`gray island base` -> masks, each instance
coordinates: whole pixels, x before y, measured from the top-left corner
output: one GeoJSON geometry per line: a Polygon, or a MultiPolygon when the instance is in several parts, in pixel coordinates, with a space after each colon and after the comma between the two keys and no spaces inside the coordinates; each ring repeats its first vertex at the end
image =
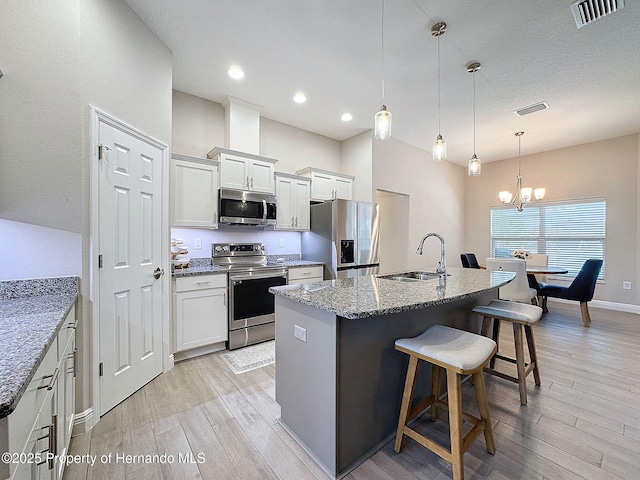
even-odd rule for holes
{"type": "MultiPolygon", "coordinates": [[[[280,423],[332,478],[341,478],[383,446],[395,434],[408,362],[407,356],[395,350],[394,343],[397,338],[417,336],[432,325],[441,324],[479,333],[481,320],[471,313],[474,306],[488,303],[497,297],[499,287],[509,282],[515,275],[510,272],[490,272],[472,269],[450,268],[445,282],[437,278],[412,282],[382,279],[374,276],[366,276],[274,288],[276,316],[276,400],[281,407],[280,423]]],[[[416,387],[416,402],[430,393],[430,368],[422,368],[416,387]]]]}

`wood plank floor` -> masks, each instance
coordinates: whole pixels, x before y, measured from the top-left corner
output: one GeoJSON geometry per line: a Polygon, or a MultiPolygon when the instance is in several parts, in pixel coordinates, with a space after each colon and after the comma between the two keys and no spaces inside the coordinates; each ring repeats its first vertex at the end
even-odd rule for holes
{"type": "MultiPolygon", "coordinates": [[[[492,376],[486,376],[497,451],[495,455],[487,454],[482,435],[465,455],[466,479],[515,480],[640,479],[640,363],[640,315],[592,308],[592,328],[583,328],[577,305],[551,304],[550,311],[534,329],[542,380],[541,388],[534,387],[532,375],[528,377],[528,406],[520,406],[517,385],[492,376]]],[[[240,375],[232,374],[217,353],[182,362],[144,387],[104,416],[91,431],[73,438],[70,453],[98,455],[98,460],[92,468],[85,463],[67,466],[65,480],[88,479],[130,480],[135,479],[239,479],[324,480],[328,478],[278,423],[279,407],[275,401],[273,365],[240,375]],[[172,463],[130,463],[100,462],[100,456],[118,453],[137,455],[172,454],[176,460],[172,463]],[[194,463],[179,463],[178,454],[193,454],[194,463]]],[[[346,480],[442,480],[451,478],[451,469],[447,463],[408,438],[401,454],[394,453],[392,441],[347,476],[346,480]]],[[[417,427],[447,444],[447,423],[442,418],[434,423],[422,418],[416,422],[417,427]]],[[[512,330],[507,323],[501,331],[500,350],[512,355],[512,330]]],[[[473,387],[465,382],[463,399],[466,410],[476,414],[473,387]]]]}

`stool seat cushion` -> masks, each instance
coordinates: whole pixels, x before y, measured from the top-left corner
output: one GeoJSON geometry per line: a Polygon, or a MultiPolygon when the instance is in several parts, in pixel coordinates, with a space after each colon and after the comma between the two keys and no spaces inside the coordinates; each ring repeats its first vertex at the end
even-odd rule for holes
{"type": "Polygon", "coordinates": [[[543,312],[541,308],[534,305],[499,300],[495,300],[484,306],[476,306],[473,310],[474,314],[530,325],[539,321],[543,312]]]}
{"type": "Polygon", "coordinates": [[[497,344],[491,338],[440,325],[431,327],[419,336],[412,338],[404,338],[396,340],[395,345],[404,350],[412,352],[420,356],[426,357],[462,370],[473,370],[484,364],[493,354],[497,344]]]}

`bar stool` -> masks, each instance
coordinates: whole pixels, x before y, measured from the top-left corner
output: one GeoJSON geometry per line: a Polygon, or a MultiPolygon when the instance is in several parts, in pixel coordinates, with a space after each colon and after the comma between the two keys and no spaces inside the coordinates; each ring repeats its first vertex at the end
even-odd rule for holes
{"type": "Polygon", "coordinates": [[[526,376],[533,371],[535,384],[540,387],[540,377],[534,339],[531,326],[540,320],[543,310],[538,306],[521,303],[498,300],[494,300],[485,306],[478,306],[473,309],[474,314],[483,316],[482,335],[488,336],[491,319],[495,322],[493,326],[493,340],[498,342],[500,321],[511,321],[513,326],[516,359],[496,353],[489,366],[485,368],[485,372],[519,384],[520,404],[527,405],[526,376]],[[509,375],[494,369],[495,358],[516,364],[517,376],[509,375]],[[526,335],[530,359],[530,364],[525,363],[522,326],[526,335]]]}
{"type": "Polygon", "coordinates": [[[495,453],[495,446],[489,412],[486,388],[483,373],[483,369],[498,349],[496,343],[489,338],[437,324],[416,337],[399,339],[394,343],[396,349],[409,355],[409,361],[401,407],[395,444],[395,452],[400,453],[404,434],[408,436],[452,464],[454,480],[464,480],[463,455],[480,433],[484,432],[486,446],[489,453],[495,453]],[[431,405],[431,420],[435,421],[439,404],[448,409],[450,429],[451,446],[450,450],[412,429],[406,424],[431,405]],[[432,364],[432,386],[431,395],[410,410],[419,364],[419,359],[432,364]],[[462,411],[461,375],[472,374],[481,419],[462,411]],[[446,370],[448,403],[440,399],[440,380],[442,368],[446,370]],[[463,417],[474,424],[471,430],[463,437],[462,424],[463,417]]]}

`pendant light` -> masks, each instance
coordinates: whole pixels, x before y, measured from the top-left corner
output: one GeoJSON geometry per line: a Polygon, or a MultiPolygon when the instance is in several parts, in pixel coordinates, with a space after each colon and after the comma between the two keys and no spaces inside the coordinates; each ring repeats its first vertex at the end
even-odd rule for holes
{"type": "Polygon", "coordinates": [[[441,127],[440,122],[441,118],[441,94],[440,90],[441,84],[440,59],[440,36],[446,32],[448,26],[443,22],[438,22],[431,29],[431,34],[437,38],[437,52],[438,74],[438,134],[436,139],[433,144],[432,153],[432,159],[437,162],[441,162],[447,159],[447,145],[440,132],[441,127]]]}
{"type": "Polygon", "coordinates": [[[382,105],[380,110],[375,114],[374,127],[374,135],[376,139],[385,140],[391,137],[392,114],[388,111],[386,106],[384,103],[385,90],[384,79],[384,0],[382,0],[381,29],[381,54],[382,76],[382,105]]]}
{"type": "Polygon", "coordinates": [[[518,138],[518,172],[515,197],[510,191],[503,191],[499,192],[499,197],[501,202],[507,204],[514,205],[519,213],[521,212],[526,205],[532,201],[532,190],[536,202],[537,201],[542,200],[546,192],[545,188],[522,188],[521,161],[521,137],[526,133],[522,131],[514,133],[518,138]]]}
{"type": "Polygon", "coordinates": [[[481,161],[476,154],[476,97],[475,74],[481,68],[481,64],[477,62],[474,62],[467,65],[467,72],[473,74],[473,154],[468,163],[468,176],[479,176],[481,173],[481,161]]]}

